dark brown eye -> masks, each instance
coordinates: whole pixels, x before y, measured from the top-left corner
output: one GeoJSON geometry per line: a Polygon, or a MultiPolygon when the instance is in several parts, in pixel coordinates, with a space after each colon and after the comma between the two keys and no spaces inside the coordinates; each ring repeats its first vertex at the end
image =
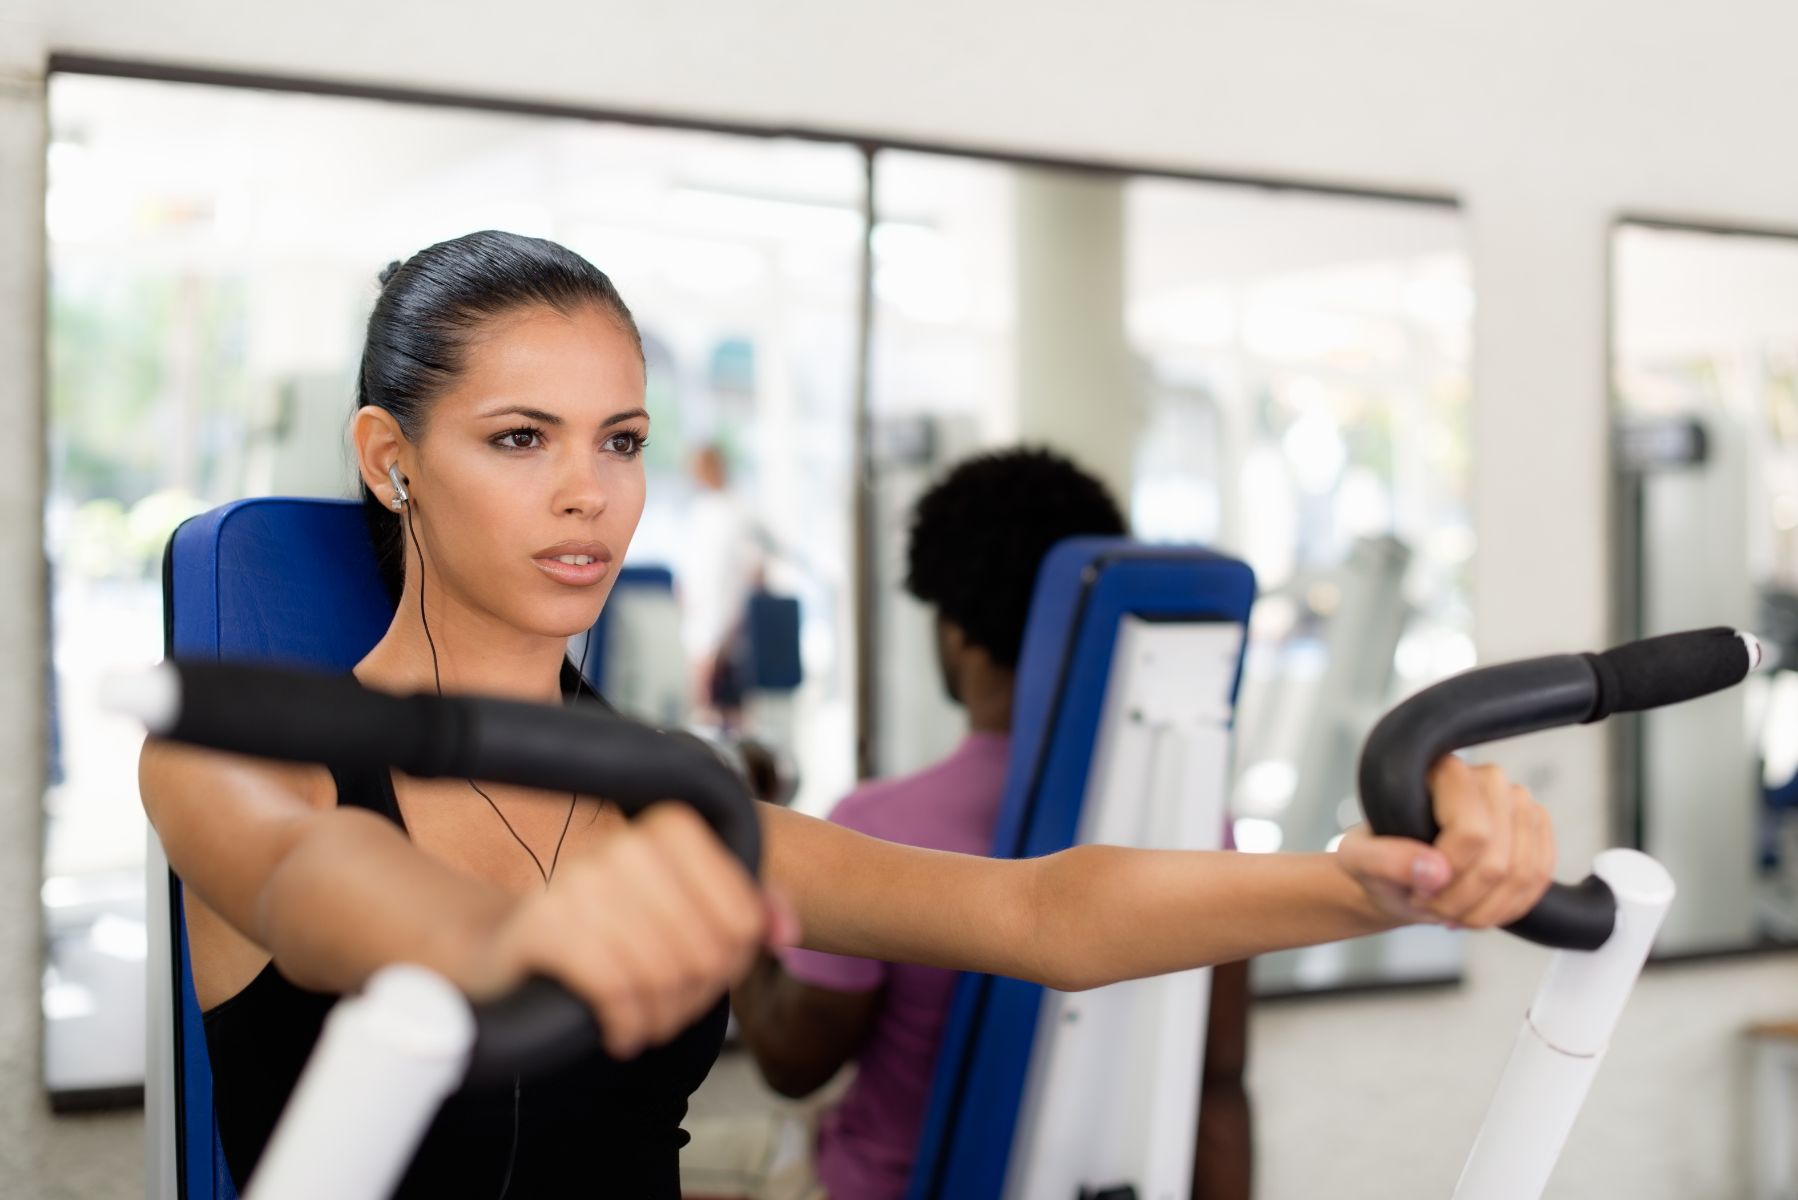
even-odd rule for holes
{"type": "Polygon", "coordinates": [[[520,428],[504,432],[495,439],[495,444],[502,448],[523,450],[534,448],[541,435],[540,431],[532,428],[520,428]]]}

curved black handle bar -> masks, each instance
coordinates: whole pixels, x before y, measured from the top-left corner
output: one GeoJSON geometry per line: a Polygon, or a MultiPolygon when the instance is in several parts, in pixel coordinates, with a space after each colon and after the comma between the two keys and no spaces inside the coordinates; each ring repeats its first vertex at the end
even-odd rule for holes
{"type": "MultiPolygon", "coordinates": [[[[590,705],[565,708],[491,698],[422,694],[400,697],[365,689],[352,677],[243,664],[170,660],[178,685],[178,702],[167,722],[152,722],[152,733],[174,740],[267,758],[332,764],[351,769],[398,769],[419,777],[461,777],[603,796],[631,815],[658,801],[675,798],[692,806],[753,876],[760,866],[761,832],[753,804],[738,777],[696,739],[663,733],[590,705]]],[[[533,977],[506,998],[476,1006],[477,1036],[469,1067],[469,1082],[478,1085],[538,1073],[600,1047],[599,1031],[589,1008],[556,981],[533,977]]]]}
{"type": "MultiPolygon", "coordinates": [[[[1637,711],[1685,701],[1735,685],[1758,663],[1758,644],[1731,629],[1720,627],[1636,641],[1601,654],[1559,655],[1477,669],[1436,684],[1401,703],[1379,722],[1365,744],[1359,768],[1360,796],[1372,830],[1432,843],[1439,833],[1428,788],[1428,772],[1440,757],[1459,749],[1560,726],[1593,722],[1615,713],[1637,711]]],[[[1604,944],[1614,927],[1616,904],[1608,886],[1594,876],[1576,886],[1553,884],[1535,909],[1508,927],[1510,932],[1550,947],[1593,951],[1604,944]]]]}

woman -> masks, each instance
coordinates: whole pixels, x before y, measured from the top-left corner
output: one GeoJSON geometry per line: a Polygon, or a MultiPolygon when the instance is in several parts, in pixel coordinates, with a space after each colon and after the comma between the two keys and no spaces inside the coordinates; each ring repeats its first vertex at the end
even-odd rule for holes
{"type": "MultiPolygon", "coordinates": [[[[444,1108],[404,1181],[401,1195],[676,1197],[684,1103],[716,1057],[726,1017],[722,997],[766,942],[1016,976],[1071,990],[1432,920],[1478,927],[1507,923],[1531,907],[1547,884],[1555,850],[1543,811],[1498,771],[1444,759],[1431,783],[1442,835],[1434,846],[1355,833],[1336,854],[1255,856],[1079,847],[1033,861],[992,860],[889,845],[777,807],[761,807],[766,849],[762,892],[685,808],[661,805],[628,824],[599,797],[555,795],[465,781],[350,774],[151,743],[141,759],[142,796],[172,864],[185,882],[194,979],[206,1017],[220,1131],[235,1176],[248,1176],[332,999],[395,959],[428,964],[478,996],[495,994],[533,970],[559,977],[594,1007],[610,1052],[507,1095],[459,1098],[444,1108]]],[[[432,688],[553,703],[571,688],[565,639],[594,623],[644,506],[644,363],[632,316],[606,277],[578,256],[550,242],[486,231],[434,246],[389,269],[370,319],[352,431],[366,514],[399,599],[390,629],[354,670],[364,685],[400,693],[432,688]]]]}

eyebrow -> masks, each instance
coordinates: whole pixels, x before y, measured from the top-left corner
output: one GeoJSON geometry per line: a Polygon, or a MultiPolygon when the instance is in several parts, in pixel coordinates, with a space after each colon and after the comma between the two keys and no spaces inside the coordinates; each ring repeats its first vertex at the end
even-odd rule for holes
{"type": "MultiPolygon", "coordinates": [[[[544,425],[561,426],[566,423],[561,417],[541,410],[519,405],[511,405],[484,412],[477,419],[486,419],[510,415],[520,416],[544,425]]],[[[639,407],[613,414],[601,423],[601,428],[608,428],[638,418],[647,418],[649,414],[646,409],[639,407]]]]}

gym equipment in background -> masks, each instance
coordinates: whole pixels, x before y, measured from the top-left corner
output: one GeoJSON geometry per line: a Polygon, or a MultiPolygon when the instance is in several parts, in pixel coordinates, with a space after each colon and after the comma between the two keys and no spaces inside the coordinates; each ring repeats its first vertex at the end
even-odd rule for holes
{"type": "MultiPolygon", "coordinates": [[[[1036,856],[1085,842],[1178,849],[1219,849],[1223,841],[1233,711],[1255,581],[1247,565],[1198,548],[1139,544],[1124,539],[1076,538],[1054,547],[1040,569],[1018,667],[1010,767],[991,852],[998,857],[1036,856]]],[[[972,974],[961,977],[944,1035],[910,1189],[910,1198],[1074,1197],[1081,1186],[1130,1181],[1142,1196],[1185,1195],[1190,1185],[1211,972],[1197,970],[1067,995],[1014,979],[972,974]]]]}

